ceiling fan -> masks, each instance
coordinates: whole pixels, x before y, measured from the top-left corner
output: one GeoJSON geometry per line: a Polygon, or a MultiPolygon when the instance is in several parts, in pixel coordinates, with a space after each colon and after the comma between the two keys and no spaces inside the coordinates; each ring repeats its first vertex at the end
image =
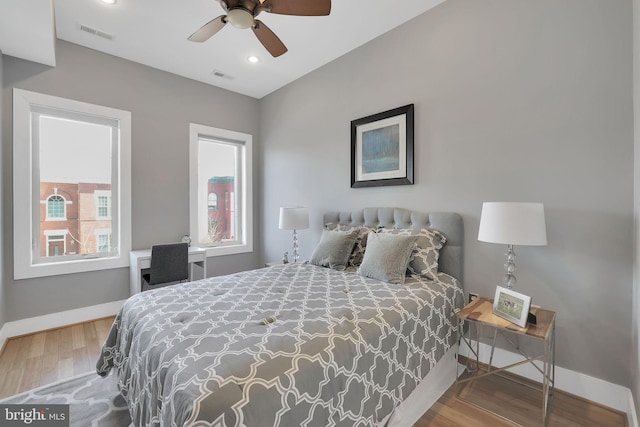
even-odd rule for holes
{"type": "Polygon", "coordinates": [[[277,57],[287,52],[287,48],[279,38],[261,21],[255,18],[262,12],[267,12],[276,14],[302,16],[322,16],[329,15],[331,8],[331,0],[218,0],[226,14],[215,18],[204,25],[190,36],[188,40],[196,42],[205,42],[219,31],[228,23],[237,28],[242,29],[251,28],[258,39],[272,56],[277,57]]]}

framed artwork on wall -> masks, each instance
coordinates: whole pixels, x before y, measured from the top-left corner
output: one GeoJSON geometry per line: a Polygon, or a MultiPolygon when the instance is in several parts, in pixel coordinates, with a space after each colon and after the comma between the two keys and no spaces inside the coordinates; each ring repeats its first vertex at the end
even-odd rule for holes
{"type": "Polygon", "coordinates": [[[531,302],[531,297],[497,285],[493,306],[493,313],[523,328],[526,326],[531,302]]]}
{"type": "Polygon", "coordinates": [[[412,185],[414,180],[414,105],[410,104],[405,106],[351,121],[351,188],[398,185],[412,185]]]}

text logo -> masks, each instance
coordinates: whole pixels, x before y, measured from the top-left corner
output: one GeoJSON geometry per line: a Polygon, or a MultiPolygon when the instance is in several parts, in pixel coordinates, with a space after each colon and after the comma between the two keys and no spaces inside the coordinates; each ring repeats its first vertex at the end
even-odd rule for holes
{"type": "Polygon", "coordinates": [[[1,427],[24,426],[57,427],[69,427],[69,405],[61,404],[42,405],[24,404],[0,404],[0,423],[1,427]]]}

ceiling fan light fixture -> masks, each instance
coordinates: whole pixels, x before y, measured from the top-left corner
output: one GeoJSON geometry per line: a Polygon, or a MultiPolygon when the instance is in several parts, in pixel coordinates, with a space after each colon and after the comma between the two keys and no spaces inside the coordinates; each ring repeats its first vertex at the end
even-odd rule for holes
{"type": "Polygon", "coordinates": [[[257,63],[261,60],[258,57],[254,56],[250,56],[246,59],[251,63],[257,63]]]}
{"type": "Polygon", "coordinates": [[[241,7],[237,7],[229,10],[227,14],[227,20],[230,24],[239,29],[246,29],[252,27],[254,23],[254,18],[251,12],[241,7]]]}

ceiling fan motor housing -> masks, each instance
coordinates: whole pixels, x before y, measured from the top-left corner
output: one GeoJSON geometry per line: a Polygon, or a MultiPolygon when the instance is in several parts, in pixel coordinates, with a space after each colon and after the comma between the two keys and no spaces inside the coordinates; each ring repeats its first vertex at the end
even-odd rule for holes
{"type": "Polygon", "coordinates": [[[246,29],[252,27],[254,23],[254,18],[252,13],[248,10],[242,7],[234,7],[236,8],[229,9],[227,13],[227,21],[233,26],[240,29],[246,29]]]}

